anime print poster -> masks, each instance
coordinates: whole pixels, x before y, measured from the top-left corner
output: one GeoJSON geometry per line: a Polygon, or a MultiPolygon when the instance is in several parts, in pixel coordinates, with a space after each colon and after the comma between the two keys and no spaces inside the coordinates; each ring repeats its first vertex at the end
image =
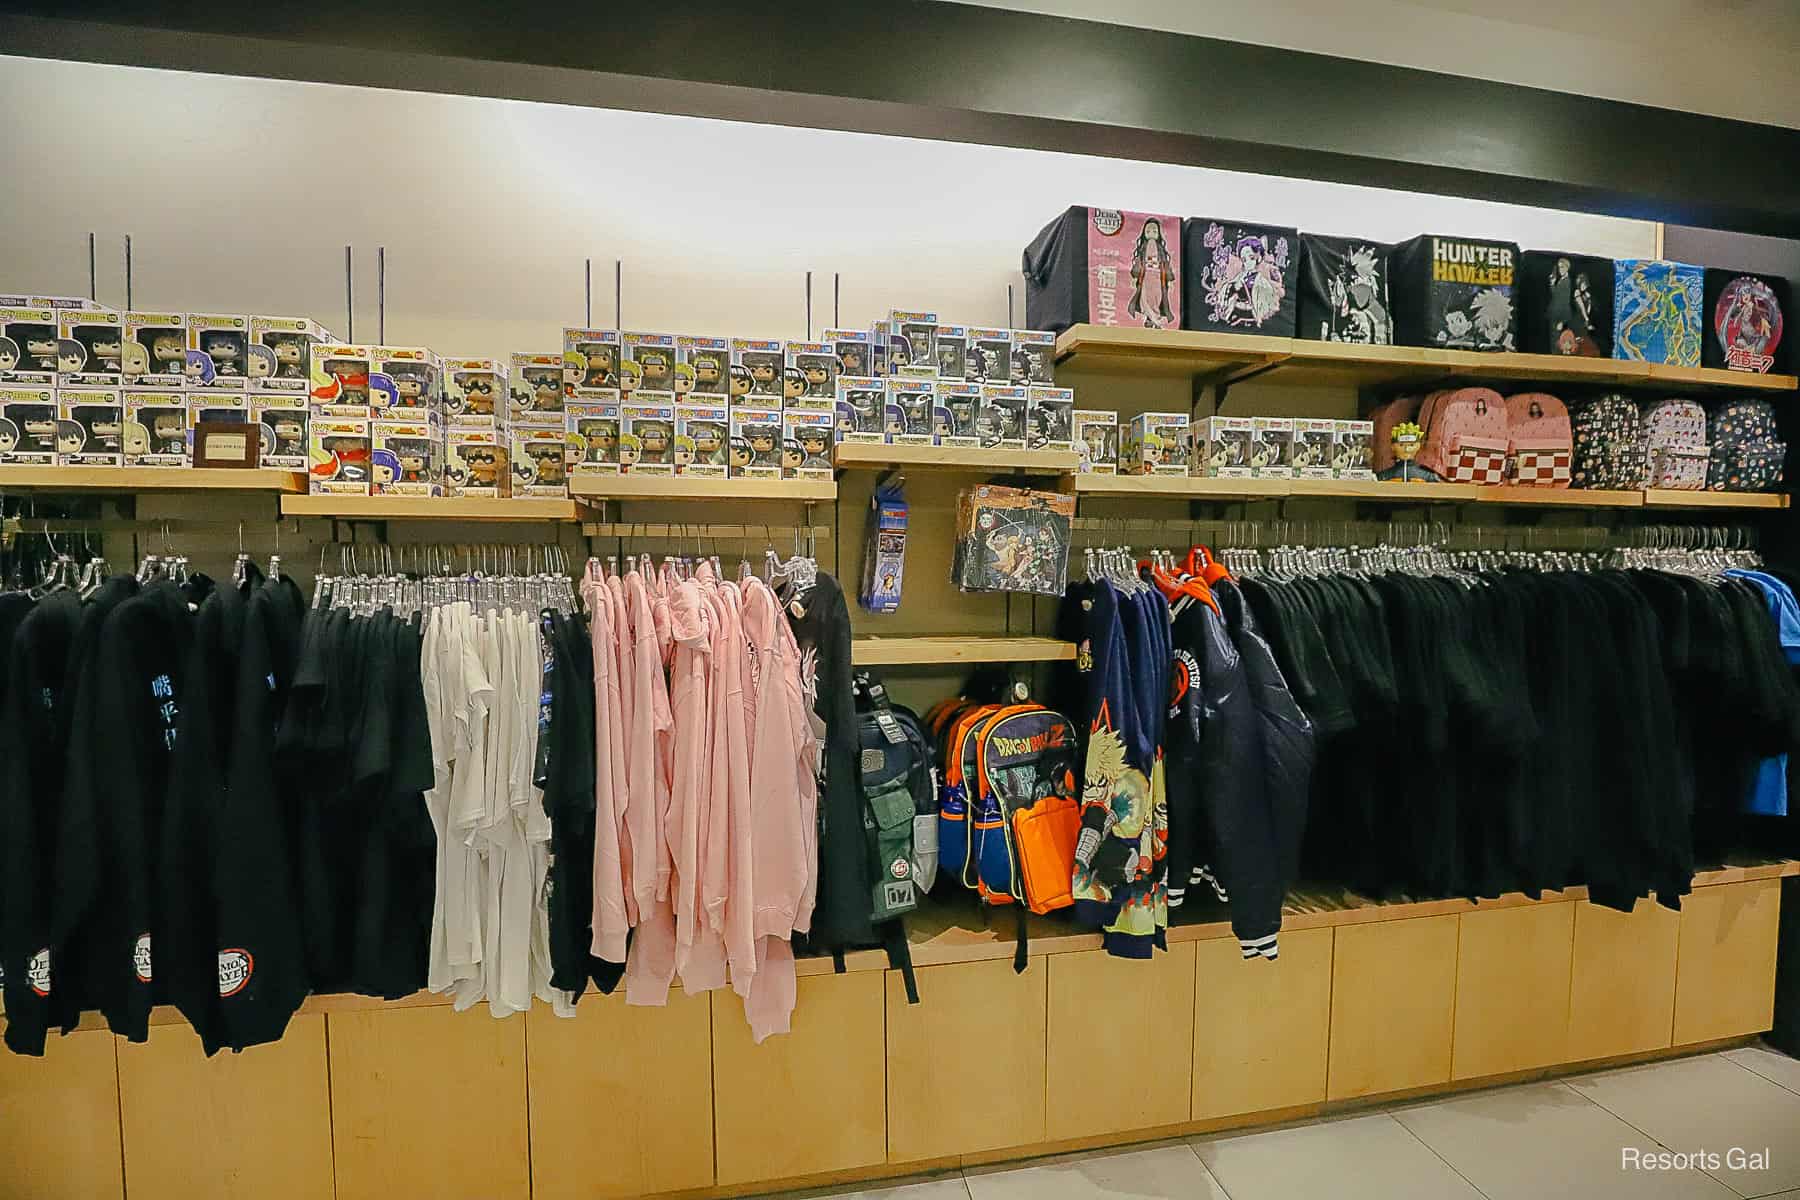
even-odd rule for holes
{"type": "Polygon", "coordinates": [[[1299,244],[1296,230],[1190,218],[1184,227],[1184,257],[1189,275],[1185,292],[1186,328],[1263,334],[1269,336],[1292,336],[1294,332],[1299,244]]]}
{"type": "Polygon", "coordinates": [[[1618,260],[1615,265],[1615,358],[1685,366],[1700,366],[1703,299],[1703,270],[1696,266],[1655,260],[1618,260]]]}
{"type": "Polygon", "coordinates": [[[1180,219],[1172,216],[1091,209],[1087,228],[1088,310],[1090,322],[1099,325],[1170,329],[1182,327],[1181,288],[1180,219]]]}

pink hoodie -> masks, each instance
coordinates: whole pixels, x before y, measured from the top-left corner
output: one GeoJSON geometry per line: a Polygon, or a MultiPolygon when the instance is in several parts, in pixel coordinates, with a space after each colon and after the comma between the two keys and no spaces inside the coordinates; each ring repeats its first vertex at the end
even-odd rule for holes
{"type": "Polygon", "coordinates": [[[611,592],[591,571],[581,588],[591,616],[596,724],[595,771],[595,840],[591,954],[614,964],[625,960],[627,935],[637,916],[627,886],[629,850],[624,831],[624,802],[626,794],[623,780],[622,705],[618,683],[615,643],[619,635],[611,592]]]}

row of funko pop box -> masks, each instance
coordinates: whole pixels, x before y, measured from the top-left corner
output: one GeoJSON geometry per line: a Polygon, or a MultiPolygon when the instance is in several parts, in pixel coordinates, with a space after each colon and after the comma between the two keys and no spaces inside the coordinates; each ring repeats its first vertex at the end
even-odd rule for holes
{"type": "Polygon", "coordinates": [[[647,333],[606,329],[564,328],[562,365],[569,394],[646,391],[762,404],[833,400],[836,378],[899,375],[981,384],[1050,386],[1054,383],[1055,337],[1048,332],[939,325],[934,314],[893,311],[870,330],[826,329],[818,341],[790,341],[647,333]]]}
{"type": "Polygon", "coordinates": [[[1113,414],[1078,412],[1075,416],[1080,471],[1140,475],[1165,475],[1232,478],[1372,479],[1373,422],[1326,418],[1212,416],[1196,420],[1183,413],[1139,413],[1128,424],[1110,425],[1113,414]]]}
{"type": "Polygon", "coordinates": [[[175,391],[124,392],[117,388],[25,387],[0,387],[0,463],[27,465],[184,467],[191,465],[195,430],[204,423],[241,424],[257,421],[263,431],[259,440],[260,466],[298,470],[306,467],[308,410],[303,400],[272,397],[250,399],[222,394],[196,395],[175,391]]]}

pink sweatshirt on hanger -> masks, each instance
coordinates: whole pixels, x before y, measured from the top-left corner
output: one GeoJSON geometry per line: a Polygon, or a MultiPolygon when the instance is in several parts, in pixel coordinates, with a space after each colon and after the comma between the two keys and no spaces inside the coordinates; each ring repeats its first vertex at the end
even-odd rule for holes
{"type": "Polygon", "coordinates": [[[625,960],[628,933],[637,916],[627,884],[629,876],[629,850],[624,825],[623,706],[617,671],[618,616],[610,587],[590,572],[581,589],[591,615],[591,639],[594,663],[594,695],[596,719],[595,774],[595,842],[591,954],[614,964],[625,960]]]}

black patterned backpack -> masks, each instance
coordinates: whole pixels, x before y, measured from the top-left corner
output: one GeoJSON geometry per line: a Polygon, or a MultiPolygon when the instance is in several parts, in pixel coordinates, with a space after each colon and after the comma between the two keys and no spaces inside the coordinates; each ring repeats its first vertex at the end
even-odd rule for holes
{"type": "Polygon", "coordinates": [[[1782,481],[1786,444],[1778,440],[1774,406],[1766,399],[1731,399],[1715,407],[1708,416],[1707,430],[1711,448],[1706,487],[1711,490],[1754,492],[1775,490],[1782,481]]]}
{"type": "Polygon", "coordinates": [[[1576,489],[1641,490],[1646,486],[1648,475],[1648,456],[1639,405],[1629,397],[1619,394],[1609,394],[1593,398],[1571,407],[1571,424],[1574,447],[1572,484],[1576,489]]]}

